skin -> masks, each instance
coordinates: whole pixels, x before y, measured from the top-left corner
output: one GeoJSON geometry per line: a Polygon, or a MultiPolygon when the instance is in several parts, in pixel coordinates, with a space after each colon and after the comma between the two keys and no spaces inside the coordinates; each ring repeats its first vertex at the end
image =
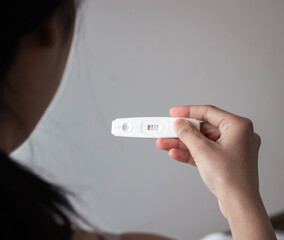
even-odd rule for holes
{"type": "MultiPolygon", "coordinates": [[[[230,224],[234,239],[266,239],[276,239],[259,193],[257,163],[260,140],[259,136],[254,133],[253,126],[249,120],[210,106],[182,106],[171,109],[170,113],[171,117],[190,117],[205,121],[200,132],[195,129],[188,121],[176,121],[176,132],[180,139],[157,139],[157,148],[169,151],[170,157],[178,161],[197,167],[203,181],[208,188],[216,197],[219,203],[221,211],[230,224]]],[[[2,87],[2,101],[8,107],[1,109],[0,129],[1,135],[0,148],[8,154],[21,145],[29,136],[36,126],[53,97],[57,89],[63,74],[73,38],[74,25],[68,34],[64,31],[61,15],[57,12],[34,31],[22,37],[20,41],[18,53],[5,81],[6,85],[2,87]]],[[[121,240],[139,239],[148,240],[165,240],[170,238],[144,233],[125,233],[120,236],[121,240]]],[[[95,240],[100,238],[98,234],[80,231],[74,231],[73,240],[95,240]]]]}
{"type": "MultiPolygon", "coordinates": [[[[64,72],[72,42],[74,33],[74,23],[69,32],[66,32],[66,25],[63,24],[62,17],[62,13],[58,11],[35,30],[21,38],[17,55],[5,80],[6,84],[2,86],[2,101],[6,107],[0,110],[0,133],[1,131],[0,146],[1,150],[9,154],[23,143],[30,135],[38,123],[54,96],[57,90],[64,72]]],[[[151,234],[141,233],[125,233],[120,236],[122,240],[136,239],[151,240],[165,240],[170,239],[151,234]]],[[[78,230],[73,232],[73,240],[93,240],[100,239],[100,235],[93,233],[78,230]]]]}
{"type": "Polygon", "coordinates": [[[158,139],[156,143],[158,148],[169,151],[170,157],[178,161],[191,165],[196,166],[204,183],[217,199],[222,213],[229,223],[234,240],[246,239],[255,240],[267,240],[276,239],[273,229],[259,193],[258,168],[258,154],[261,142],[259,137],[254,131],[252,122],[248,119],[235,115],[212,106],[180,106],[171,109],[169,114],[173,117],[188,117],[206,121],[205,125],[200,132],[188,121],[181,120],[177,120],[174,127],[179,139],[158,139]]]}
{"type": "Polygon", "coordinates": [[[1,109],[1,115],[0,130],[2,134],[0,141],[0,148],[7,153],[11,152],[21,145],[29,136],[39,121],[54,95],[57,89],[63,74],[71,45],[73,36],[73,31],[72,29],[67,37],[63,29],[62,20],[60,15],[56,13],[33,32],[22,37],[20,41],[18,53],[6,79],[7,84],[2,87],[2,100],[8,107],[8,109],[1,109]]]}

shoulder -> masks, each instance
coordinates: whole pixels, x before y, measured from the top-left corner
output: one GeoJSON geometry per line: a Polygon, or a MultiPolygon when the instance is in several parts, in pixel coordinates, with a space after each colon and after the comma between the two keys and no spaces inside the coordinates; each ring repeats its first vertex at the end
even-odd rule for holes
{"type": "Polygon", "coordinates": [[[98,234],[85,231],[79,230],[74,230],[72,235],[72,239],[70,240],[102,240],[103,238],[99,235],[98,234]]]}
{"type": "Polygon", "coordinates": [[[159,235],[147,233],[127,233],[120,235],[120,236],[119,240],[174,240],[167,237],[159,235]]]}
{"type": "Polygon", "coordinates": [[[120,235],[111,234],[107,233],[99,234],[89,232],[81,231],[74,231],[73,233],[72,240],[172,240],[172,239],[162,236],[154,234],[146,233],[124,233],[120,235]]]}

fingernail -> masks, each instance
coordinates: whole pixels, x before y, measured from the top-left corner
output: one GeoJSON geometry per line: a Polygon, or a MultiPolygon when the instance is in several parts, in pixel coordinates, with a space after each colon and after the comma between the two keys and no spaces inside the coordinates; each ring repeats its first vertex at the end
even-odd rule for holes
{"type": "Polygon", "coordinates": [[[185,123],[185,120],[183,119],[179,119],[175,121],[174,125],[174,129],[177,130],[181,125],[185,123]]]}

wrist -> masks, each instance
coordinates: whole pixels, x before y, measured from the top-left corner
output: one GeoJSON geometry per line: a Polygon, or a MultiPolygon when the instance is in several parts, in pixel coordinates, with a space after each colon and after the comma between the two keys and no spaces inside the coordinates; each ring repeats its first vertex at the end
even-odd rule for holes
{"type": "Polygon", "coordinates": [[[227,220],[228,220],[233,237],[233,239],[252,239],[250,240],[258,239],[256,240],[262,239],[267,240],[276,239],[273,228],[264,206],[263,202],[259,193],[247,194],[241,193],[243,194],[235,194],[223,199],[222,201],[219,200],[220,207],[223,214],[227,220]]]}
{"type": "Polygon", "coordinates": [[[228,221],[229,223],[235,219],[247,214],[248,212],[257,211],[265,211],[265,209],[259,192],[255,192],[251,192],[247,193],[243,192],[239,192],[227,193],[223,198],[219,199],[219,202],[221,210],[224,216],[228,221]]]}
{"type": "Polygon", "coordinates": [[[229,218],[231,214],[235,214],[237,210],[238,211],[245,211],[249,208],[262,207],[263,205],[262,199],[259,190],[258,183],[256,180],[255,182],[246,180],[239,179],[239,182],[235,181],[231,181],[230,178],[225,178],[224,177],[225,181],[222,179],[219,190],[216,196],[217,196],[220,206],[222,212],[225,218],[229,218]],[[251,182],[251,185],[246,183],[251,182]]]}

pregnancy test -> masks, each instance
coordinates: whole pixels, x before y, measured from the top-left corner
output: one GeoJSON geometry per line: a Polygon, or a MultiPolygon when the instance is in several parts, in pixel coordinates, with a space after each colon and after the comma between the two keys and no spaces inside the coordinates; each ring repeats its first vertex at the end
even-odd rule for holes
{"type": "Polygon", "coordinates": [[[124,137],[147,138],[178,138],[173,128],[174,122],[178,119],[184,119],[189,121],[200,131],[200,125],[201,121],[194,119],[189,118],[167,117],[136,117],[134,118],[122,118],[116,119],[112,122],[112,126],[111,133],[115,136],[124,137]]]}

